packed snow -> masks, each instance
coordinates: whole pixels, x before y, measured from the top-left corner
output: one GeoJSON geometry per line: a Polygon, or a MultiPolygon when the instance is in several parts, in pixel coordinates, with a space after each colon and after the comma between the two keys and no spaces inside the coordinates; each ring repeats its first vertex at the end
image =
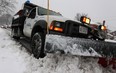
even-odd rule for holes
{"type": "Polygon", "coordinates": [[[106,68],[101,67],[99,64],[97,64],[98,59],[94,58],[86,58],[75,56],[67,55],[57,54],[59,53],[55,54],[47,54],[47,55],[45,58],[41,59],[35,59],[32,54],[31,54],[18,42],[17,42],[8,35],[6,30],[0,28],[0,73],[116,73],[116,71],[111,69],[110,67],[106,68]]]}

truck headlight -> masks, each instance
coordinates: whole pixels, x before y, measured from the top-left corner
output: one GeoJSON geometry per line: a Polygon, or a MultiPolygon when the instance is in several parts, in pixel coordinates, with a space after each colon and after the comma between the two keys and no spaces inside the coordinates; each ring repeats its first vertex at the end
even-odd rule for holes
{"type": "Polygon", "coordinates": [[[53,21],[55,22],[52,22],[50,26],[50,30],[54,31],[63,32],[63,26],[64,26],[63,22],[53,21]]]}
{"type": "Polygon", "coordinates": [[[61,25],[60,22],[55,22],[55,26],[58,27],[62,26],[61,25]]]}

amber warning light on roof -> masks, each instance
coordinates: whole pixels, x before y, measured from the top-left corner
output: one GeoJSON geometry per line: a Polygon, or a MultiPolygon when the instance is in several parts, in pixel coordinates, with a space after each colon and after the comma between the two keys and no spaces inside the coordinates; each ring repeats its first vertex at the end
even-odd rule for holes
{"type": "Polygon", "coordinates": [[[105,31],[106,30],[107,30],[106,26],[101,26],[101,29],[105,31]]]}
{"type": "Polygon", "coordinates": [[[91,19],[84,16],[82,16],[80,20],[82,23],[90,24],[91,20],[91,19]]]}

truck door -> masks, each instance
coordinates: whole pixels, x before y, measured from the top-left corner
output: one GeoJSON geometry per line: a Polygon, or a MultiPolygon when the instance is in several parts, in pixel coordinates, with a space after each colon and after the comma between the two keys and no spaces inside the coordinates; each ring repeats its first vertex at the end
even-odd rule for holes
{"type": "Polygon", "coordinates": [[[26,18],[24,26],[24,31],[23,29],[24,35],[26,35],[28,37],[32,36],[31,35],[32,28],[35,23],[36,13],[36,8],[33,8],[30,12],[28,17],[26,18]]]}

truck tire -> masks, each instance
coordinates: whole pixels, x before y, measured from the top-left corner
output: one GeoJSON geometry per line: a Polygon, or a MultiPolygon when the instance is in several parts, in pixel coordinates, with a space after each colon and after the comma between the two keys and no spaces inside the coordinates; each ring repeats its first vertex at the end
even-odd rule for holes
{"type": "Polygon", "coordinates": [[[32,37],[31,43],[32,53],[33,53],[35,58],[40,59],[38,58],[43,58],[45,56],[44,51],[44,46],[45,38],[44,34],[40,32],[36,32],[32,37]]]}
{"type": "Polygon", "coordinates": [[[11,33],[11,37],[17,40],[21,38],[17,36],[14,36],[14,29],[12,27],[11,33]]]}

